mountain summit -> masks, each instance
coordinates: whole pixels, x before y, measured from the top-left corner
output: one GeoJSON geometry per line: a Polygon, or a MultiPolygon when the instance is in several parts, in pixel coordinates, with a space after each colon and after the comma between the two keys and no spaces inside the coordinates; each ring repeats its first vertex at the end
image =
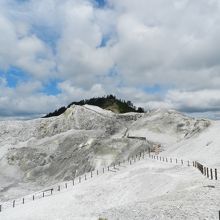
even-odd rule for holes
{"type": "Polygon", "coordinates": [[[61,115],[63,113],[69,108],[73,105],[80,105],[80,106],[88,104],[89,105],[94,105],[106,110],[109,110],[115,113],[121,113],[134,112],[143,113],[144,111],[144,109],[143,108],[134,106],[132,102],[131,101],[127,101],[116,98],[116,96],[112,95],[106,95],[108,96],[94,98],[82,100],[77,102],[73,102],[71,103],[66,107],[64,106],[55,111],[50,113],[43,117],[45,118],[57,116],[61,115]]]}

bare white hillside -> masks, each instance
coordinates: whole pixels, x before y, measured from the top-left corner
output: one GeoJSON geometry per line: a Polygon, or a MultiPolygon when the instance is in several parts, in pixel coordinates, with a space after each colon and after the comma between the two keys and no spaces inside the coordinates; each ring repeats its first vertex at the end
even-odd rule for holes
{"type": "Polygon", "coordinates": [[[159,142],[165,144],[163,145],[168,145],[190,138],[195,135],[199,134],[205,129],[211,125],[210,121],[202,119],[199,120],[194,118],[191,118],[173,110],[158,109],[160,110],[153,111],[148,114],[147,117],[144,117],[140,120],[135,121],[129,128],[129,135],[134,136],[140,135],[144,136],[149,140],[159,142]]]}
{"type": "MultiPolygon", "coordinates": [[[[185,152],[184,156],[189,155],[189,147],[184,151],[185,146],[180,143],[190,143],[190,139],[196,142],[203,134],[214,126],[210,121],[206,120],[190,118],[175,111],[161,110],[153,111],[149,113],[137,113],[117,114],[92,106],[84,105],[86,106],[73,106],[60,116],[51,118],[26,121],[6,121],[0,122],[0,200],[5,200],[18,197],[25,194],[29,193],[63,180],[69,180],[76,176],[101,166],[108,165],[116,161],[124,159],[131,155],[150,147],[155,143],[162,145],[161,149],[171,154],[175,153],[176,146],[179,146],[179,152],[185,152]],[[148,141],[137,139],[134,137],[145,137],[148,141]]],[[[215,147],[218,156],[219,154],[219,148],[215,147]]]]}

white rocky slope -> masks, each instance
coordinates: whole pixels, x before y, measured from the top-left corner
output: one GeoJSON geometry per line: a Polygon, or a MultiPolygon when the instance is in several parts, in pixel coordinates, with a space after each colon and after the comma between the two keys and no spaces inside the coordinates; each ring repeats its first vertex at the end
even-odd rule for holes
{"type": "Polygon", "coordinates": [[[123,166],[117,167],[117,172],[106,172],[98,176],[94,175],[93,178],[88,177],[87,181],[83,180],[79,184],[76,180],[74,186],[69,182],[67,190],[63,184],[59,183],[62,187],[61,191],[57,191],[51,196],[46,196],[31,202],[31,196],[29,199],[25,198],[25,204],[22,204],[22,199],[16,200],[15,208],[12,208],[12,202],[9,208],[5,208],[4,203],[0,215],[0,220],[92,220],[104,219],[113,220],[142,220],[146,219],[155,220],[218,220],[218,213],[220,205],[220,182],[207,179],[196,169],[191,167],[162,162],[145,157],[144,159],[135,163],[132,160],[132,165],[126,162],[123,166]]]}
{"type": "Polygon", "coordinates": [[[161,110],[154,111],[147,113],[138,113],[116,114],[106,111],[94,106],[73,106],[60,116],[46,119],[41,119],[26,121],[7,121],[0,122],[0,200],[5,200],[15,198],[43,188],[52,184],[65,180],[69,180],[76,176],[94,169],[126,158],[133,154],[153,146],[155,144],[161,144],[161,149],[170,154],[181,156],[194,156],[196,160],[204,159],[204,153],[209,157],[213,155],[216,159],[211,160],[213,165],[218,164],[220,154],[219,147],[217,147],[218,139],[215,140],[215,144],[212,150],[205,151],[201,154],[191,155],[190,151],[193,146],[188,147],[189,143],[193,143],[197,150],[200,151],[200,143],[204,144],[202,140],[206,139],[205,132],[212,132],[220,127],[216,122],[211,122],[207,120],[199,120],[187,117],[175,111],[161,110]],[[149,142],[142,140],[130,138],[128,137],[146,137],[149,142]],[[185,151],[185,142],[187,147],[185,151]]]}

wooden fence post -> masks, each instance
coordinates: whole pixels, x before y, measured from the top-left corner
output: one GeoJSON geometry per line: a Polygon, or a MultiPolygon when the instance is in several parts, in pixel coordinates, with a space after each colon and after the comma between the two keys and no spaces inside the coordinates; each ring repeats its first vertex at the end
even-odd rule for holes
{"type": "Polygon", "coordinates": [[[81,177],[79,177],[79,183],[81,183],[81,177]]]}
{"type": "Polygon", "coordinates": [[[53,189],[51,189],[51,196],[53,192],[53,189]]]}
{"type": "Polygon", "coordinates": [[[86,173],[84,177],[85,179],[86,181],[87,179],[86,173]]]}
{"type": "Polygon", "coordinates": [[[204,167],[203,169],[203,173],[206,177],[206,167],[204,167]]]}
{"type": "Polygon", "coordinates": [[[176,158],[176,163],[178,163],[178,160],[176,158]]]}
{"type": "Polygon", "coordinates": [[[217,180],[217,169],[215,169],[215,180],[217,180]]]}
{"type": "Polygon", "coordinates": [[[2,205],[0,205],[0,213],[2,210],[2,205]]]}
{"type": "MultiPolygon", "coordinates": [[[[58,185],[58,190],[56,191],[60,191],[60,185],[58,185]]],[[[73,179],[73,183],[74,185],[74,181],[73,179]]]]}
{"type": "Polygon", "coordinates": [[[207,174],[208,179],[209,177],[209,170],[207,166],[206,170],[207,172],[206,171],[207,174]]]}
{"type": "Polygon", "coordinates": [[[130,166],[131,164],[131,159],[130,161],[130,166]]]}
{"type": "Polygon", "coordinates": [[[44,197],[44,191],[43,193],[43,199],[44,197]]]}
{"type": "Polygon", "coordinates": [[[74,180],[73,178],[72,183],[73,181],[73,187],[75,185],[74,180]]]}
{"type": "Polygon", "coordinates": [[[210,169],[210,174],[212,180],[213,178],[213,174],[212,169],[210,169]]]}
{"type": "Polygon", "coordinates": [[[34,200],[35,199],[34,194],[32,198],[34,200]]]}
{"type": "Polygon", "coordinates": [[[13,202],[13,209],[15,206],[15,199],[13,202]]]}
{"type": "Polygon", "coordinates": [[[24,205],[24,199],[23,197],[22,202],[24,205]]]}
{"type": "Polygon", "coordinates": [[[109,170],[109,165],[108,167],[108,172],[109,170]]]}
{"type": "Polygon", "coordinates": [[[181,164],[183,165],[183,160],[181,160],[181,164]]]}

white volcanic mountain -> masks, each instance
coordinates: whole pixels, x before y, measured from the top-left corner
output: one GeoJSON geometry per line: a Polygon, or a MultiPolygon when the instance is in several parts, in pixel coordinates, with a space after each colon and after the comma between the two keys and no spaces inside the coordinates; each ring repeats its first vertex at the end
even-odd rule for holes
{"type": "Polygon", "coordinates": [[[219,148],[215,148],[215,140],[210,136],[204,143],[201,138],[204,133],[210,132],[217,124],[208,120],[190,118],[172,110],[165,110],[161,109],[145,113],[132,113],[118,114],[93,106],[86,105],[82,106],[73,105],[60,116],[48,118],[25,121],[4,121],[0,122],[0,200],[3,201],[14,198],[39,190],[52,184],[66,180],[70,180],[86,172],[124,159],[145,149],[152,148],[156,145],[160,146],[160,150],[165,154],[169,151],[169,155],[184,156],[188,159],[199,159],[204,160],[204,152],[207,157],[212,158],[212,164],[216,164],[220,165],[216,155],[216,151],[219,156],[219,148]],[[138,139],[138,137],[146,137],[146,140],[138,139]],[[202,142],[200,148],[196,142],[202,142]],[[203,153],[201,148],[206,146],[203,153]]]}

